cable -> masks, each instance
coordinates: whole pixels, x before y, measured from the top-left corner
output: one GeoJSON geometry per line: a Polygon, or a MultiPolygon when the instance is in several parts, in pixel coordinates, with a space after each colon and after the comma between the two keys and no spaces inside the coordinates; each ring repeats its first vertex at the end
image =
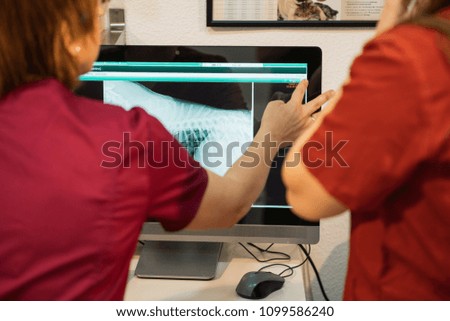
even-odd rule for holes
{"type": "MultiPolygon", "coordinates": [[[[285,253],[276,251],[268,251],[274,244],[269,245],[266,249],[261,248],[256,245],[252,243],[246,243],[250,246],[259,250],[260,252],[265,253],[275,254],[282,255],[282,257],[268,259],[262,260],[257,257],[243,244],[239,243],[253,258],[259,262],[268,262],[276,260],[290,260],[291,256],[285,253]]],[[[305,264],[308,258],[306,258],[299,264],[294,266],[290,266],[286,264],[276,263],[264,266],[257,271],[265,270],[265,269],[276,266],[281,266],[286,268],[277,275],[286,278],[292,276],[294,272],[294,269],[298,268],[305,264]],[[288,271],[291,272],[287,275],[282,275],[288,271]]],[[[309,245],[309,253],[311,249],[309,245]]]]}
{"type": "MultiPolygon", "coordinates": [[[[307,259],[306,257],[302,262],[297,265],[293,266],[289,266],[285,264],[281,264],[279,263],[268,265],[263,267],[258,271],[261,271],[267,268],[275,266],[283,266],[287,268],[278,274],[281,276],[284,278],[286,278],[292,276],[294,272],[294,269],[298,268],[302,266],[306,263],[307,259]],[[288,271],[291,273],[285,276],[282,275],[286,272],[288,271]]],[[[308,252],[308,256],[311,250],[311,246],[309,244],[308,252]]]]}
{"type": "Polygon", "coordinates": [[[322,294],[326,301],[330,301],[326,293],[323,285],[318,271],[313,261],[310,256],[310,255],[303,246],[304,245],[299,244],[298,245],[305,255],[307,260],[309,261],[314,271],[318,281],[322,294]]]}
{"type": "Polygon", "coordinates": [[[287,268],[278,274],[278,275],[284,278],[286,278],[292,276],[294,272],[294,268],[289,266],[286,264],[278,263],[274,263],[276,264],[272,264],[265,266],[264,266],[257,271],[262,271],[268,268],[276,266],[281,266],[287,268]],[[283,276],[283,274],[287,271],[291,272],[290,273],[289,275],[283,276]]]}
{"type": "MultiPolygon", "coordinates": [[[[306,257],[302,262],[295,266],[291,267],[292,271],[297,268],[301,267],[302,266],[306,263],[307,259],[306,257]]],[[[308,247],[309,245],[308,252],[308,257],[309,255],[311,250],[311,246],[309,244],[308,247]]],[[[283,273],[287,270],[280,272],[283,273]]]]}
{"type": "Polygon", "coordinates": [[[273,251],[269,251],[269,249],[274,245],[272,244],[268,247],[265,249],[263,249],[259,247],[252,243],[247,243],[247,245],[257,249],[258,250],[263,253],[265,253],[281,255],[283,257],[276,257],[268,259],[260,259],[249,250],[245,245],[240,242],[239,241],[239,245],[240,245],[256,260],[261,263],[264,263],[279,260],[290,260],[291,258],[288,254],[281,252],[273,251]]]}

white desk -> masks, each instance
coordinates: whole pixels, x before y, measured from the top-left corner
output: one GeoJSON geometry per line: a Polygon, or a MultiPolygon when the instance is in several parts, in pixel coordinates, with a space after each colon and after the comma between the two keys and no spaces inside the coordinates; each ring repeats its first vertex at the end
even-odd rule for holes
{"type": "MultiPolygon", "coordinates": [[[[283,263],[292,266],[299,264],[302,259],[298,246],[294,245],[274,245],[270,250],[279,251],[289,254],[293,258],[289,261],[277,261],[265,263],[259,263],[238,244],[224,244],[219,262],[217,274],[215,279],[208,281],[184,280],[152,279],[142,279],[134,276],[134,271],[138,261],[140,248],[138,247],[135,255],[131,261],[129,279],[125,295],[125,300],[136,301],[216,301],[239,300],[248,300],[238,296],[235,291],[236,286],[243,275],[250,271],[257,271],[263,266],[273,263],[283,263]]],[[[268,301],[303,301],[306,299],[303,278],[302,268],[296,268],[292,276],[287,278],[283,288],[271,294],[263,300],[268,301]]],[[[264,270],[276,273],[280,272],[285,269],[282,267],[275,267],[264,270]]],[[[261,254],[254,249],[249,248],[258,258],[262,258],[261,254]]]]}

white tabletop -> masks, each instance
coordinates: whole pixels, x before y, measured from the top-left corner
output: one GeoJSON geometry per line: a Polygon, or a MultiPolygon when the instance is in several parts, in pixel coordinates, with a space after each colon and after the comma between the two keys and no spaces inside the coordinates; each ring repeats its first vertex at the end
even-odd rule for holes
{"type": "MultiPolygon", "coordinates": [[[[237,295],[235,291],[237,285],[244,274],[251,271],[257,271],[262,267],[274,263],[282,263],[294,266],[300,263],[301,257],[298,246],[294,245],[274,245],[270,250],[279,251],[291,255],[291,261],[277,261],[265,263],[258,262],[238,244],[230,244],[226,243],[223,248],[219,262],[216,278],[209,281],[185,280],[153,279],[145,279],[134,277],[134,272],[139,256],[139,246],[135,255],[131,261],[129,279],[125,294],[125,300],[132,301],[208,301],[247,300],[237,295]]],[[[266,301],[303,301],[306,299],[303,278],[302,268],[296,268],[292,276],[286,278],[284,286],[279,290],[274,292],[264,299],[266,301]]],[[[251,248],[248,248],[260,258],[268,258],[273,256],[262,254],[251,248]]],[[[278,274],[285,268],[279,267],[275,267],[265,270],[278,274]]],[[[265,247],[265,243],[260,246],[265,247]]]]}

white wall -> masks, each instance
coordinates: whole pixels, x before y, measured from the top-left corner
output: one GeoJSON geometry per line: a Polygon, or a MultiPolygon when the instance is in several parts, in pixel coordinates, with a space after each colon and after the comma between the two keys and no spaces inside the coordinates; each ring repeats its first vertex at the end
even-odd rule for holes
{"type": "MultiPolygon", "coordinates": [[[[127,44],[133,45],[144,44],[220,45],[289,45],[320,46],[323,51],[323,89],[337,89],[347,76],[350,65],[353,59],[360,51],[363,45],[373,35],[373,29],[305,28],[276,29],[244,28],[206,28],[206,0],[112,0],[111,7],[124,7],[126,11],[126,34],[127,44]]],[[[318,245],[313,246],[312,255],[330,299],[339,301],[342,297],[342,292],[348,254],[349,222],[349,214],[321,221],[321,239],[318,245]]],[[[314,299],[319,300],[323,299],[313,273],[311,270],[312,290],[314,299]]]]}

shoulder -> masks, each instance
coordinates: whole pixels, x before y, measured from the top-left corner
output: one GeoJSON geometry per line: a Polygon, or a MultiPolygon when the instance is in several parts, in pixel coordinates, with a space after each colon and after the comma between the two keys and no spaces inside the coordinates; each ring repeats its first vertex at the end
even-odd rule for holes
{"type": "Polygon", "coordinates": [[[69,138],[74,142],[88,145],[98,151],[100,149],[94,146],[101,146],[110,141],[122,141],[125,134],[129,133],[131,138],[136,141],[146,142],[150,140],[171,138],[160,122],[148,114],[141,108],[134,108],[128,111],[120,107],[106,104],[102,102],[77,96],[56,79],[45,79],[23,85],[10,92],[0,100],[1,111],[10,121],[19,123],[23,126],[33,126],[44,131],[46,135],[56,135],[65,138],[69,138]]]}
{"type": "Polygon", "coordinates": [[[135,107],[129,110],[114,105],[106,104],[101,101],[78,96],[55,80],[48,80],[41,84],[39,90],[40,94],[50,98],[48,102],[49,109],[59,114],[63,121],[73,127],[82,128],[93,140],[118,139],[126,133],[132,134],[133,138],[139,140],[147,140],[153,137],[161,136],[167,138],[169,135],[163,125],[154,117],[150,115],[140,107],[135,107]]]}
{"type": "Polygon", "coordinates": [[[445,66],[447,63],[444,53],[448,45],[449,40],[442,34],[436,30],[418,25],[412,24],[402,24],[385,32],[367,43],[364,48],[363,54],[369,55],[374,54],[381,55],[385,58],[398,61],[400,63],[407,63],[411,67],[417,67],[427,65],[431,62],[435,64],[441,64],[445,66]]]}
{"type": "MultiPolygon", "coordinates": [[[[396,128],[399,133],[399,125],[412,127],[419,135],[415,138],[425,145],[424,149],[431,150],[437,150],[448,133],[448,123],[450,96],[448,85],[450,81],[450,65],[447,60],[442,46],[449,42],[446,37],[435,30],[417,25],[405,24],[396,27],[380,35],[366,44],[362,53],[354,62],[351,69],[351,83],[345,87],[342,101],[353,106],[359,106],[363,98],[366,103],[366,107],[370,106],[372,119],[377,111],[378,121],[387,124],[389,119],[393,121],[391,128],[396,128]],[[433,137],[436,139],[424,139],[424,137],[433,137]]],[[[412,132],[409,128],[406,132],[412,132]]]]}
{"type": "Polygon", "coordinates": [[[360,81],[370,81],[369,77],[376,77],[398,88],[398,82],[414,86],[421,85],[443,87],[450,80],[450,67],[444,52],[449,45],[448,39],[437,31],[417,25],[405,24],[396,27],[378,36],[367,43],[364,48],[360,56],[355,59],[351,69],[351,77],[360,79],[360,81]]]}
{"type": "Polygon", "coordinates": [[[143,109],[137,106],[128,110],[116,105],[106,104],[101,101],[78,96],[71,92],[66,94],[67,96],[67,101],[70,108],[82,122],[98,129],[116,130],[121,132],[141,130],[145,130],[150,126],[155,130],[164,128],[159,121],[154,117],[150,115],[143,109]]]}

